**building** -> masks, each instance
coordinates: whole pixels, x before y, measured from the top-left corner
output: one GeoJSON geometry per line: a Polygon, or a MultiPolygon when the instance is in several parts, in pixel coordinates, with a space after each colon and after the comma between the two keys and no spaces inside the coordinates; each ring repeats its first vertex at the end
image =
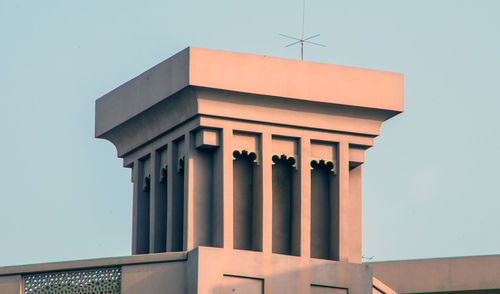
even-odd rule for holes
{"type": "Polygon", "coordinates": [[[126,257],[0,268],[0,293],[314,293],[407,293],[481,290],[500,291],[500,264],[498,256],[456,259],[387,262],[364,264],[361,258],[361,189],[364,152],[372,146],[383,122],[403,111],[403,76],[397,73],[190,47],[154,67],[97,100],[95,136],[113,142],[124,166],[132,170],[133,194],[133,219],[132,256],[126,257]]]}

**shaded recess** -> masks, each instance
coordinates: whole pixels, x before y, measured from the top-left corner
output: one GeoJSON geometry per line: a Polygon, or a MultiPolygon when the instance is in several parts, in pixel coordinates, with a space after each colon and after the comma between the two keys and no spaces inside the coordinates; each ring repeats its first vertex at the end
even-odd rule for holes
{"type": "Polygon", "coordinates": [[[333,171],[334,165],[331,161],[326,162],[323,160],[311,160],[311,171],[311,257],[315,258],[330,259],[335,259],[332,255],[332,235],[334,211],[335,201],[332,196],[332,187],[335,182],[335,174],[333,171]]]}
{"type": "Polygon", "coordinates": [[[214,150],[196,150],[191,153],[193,171],[192,169],[193,178],[198,179],[195,185],[193,185],[193,205],[195,212],[193,216],[194,228],[193,237],[194,247],[201,246],[216,246],[215,237],[215,220],[214,222],[216,202],[214,190],[214,156],[215,158],[214,150]]]}
{"type": "Polygon", "coordinates": [[[261,251],[261,237],[262,231],[261,227],[262,203],[260,193],[256,193],[258,190],[256,178],[258,178],[258,169],[256,163],[257,155],[253,152],[248,152],[247,150],[239,151],[237,150],[232,153],[234,158],[233,165],[233,243],[235,249],[254,250],[261,251]]]}
{"type": "Polygon", "coordinates": [[[274,164],[272,168],[272,247],[273,253],[277,253],[293,255],[300,255],[300,195],[297,188],[297,173],[295,167],[295,158],[284,155],[279,156],[275,155],[271,158],[274,164]]]}
{"type": "Polygon", "coordinates": [[[152,232],[153,236],[151,242],[153,242],[153,252],[155,253],[166,252],[167,220],[167,196],[168,191],[167,182],[168,173],[167,158],[167,149],[165,148],[156,151],[155,163],[156,173],[158,176],[155,182],[154,205],[150,208],[154,210],[154,228],[152,232]]]}

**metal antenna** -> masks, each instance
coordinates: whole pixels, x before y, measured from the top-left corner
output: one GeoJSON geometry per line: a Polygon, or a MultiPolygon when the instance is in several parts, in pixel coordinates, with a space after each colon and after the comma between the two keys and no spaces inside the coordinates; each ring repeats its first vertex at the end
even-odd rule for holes
{"type": "Polygon", "coordinates": [[[326,45],[309,41],[311,39],[320,36],[320,34],[319,34],[305,38],[304,38],[305,18],[305,0],[303,0],[303,10],[302,29],[302,33],[301,38],[298,38],[282,34],[278,34],[284,37],[292,39],[296,41],[289,44],[284,47],[289,47],[296,44],[300,43],[301,45],[301,60],[304,60],[304,43],[307,43],[319,46],[326,47],[326,45]]]}
{"type": "Polygon", "coordinates": [[[303,17],[302,21],[303,19],[302,24],[302,36],[301,34],[302,39],[304,39],[304,35],[305,23],[305,0],[303,0],[303,17]]]}

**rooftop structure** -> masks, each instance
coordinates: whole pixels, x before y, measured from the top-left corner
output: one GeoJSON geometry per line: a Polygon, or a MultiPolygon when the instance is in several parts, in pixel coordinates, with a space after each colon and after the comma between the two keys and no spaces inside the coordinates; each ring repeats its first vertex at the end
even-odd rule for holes
{"type": "MultiPolygon", "coordinates": [[[[421,287],[410,281],[415,268],[425,269],[426,265],[379,263],[363,264],[361,257],[361,189],[364,152],[372,146],[383,122],[403,111],[403,74],[209,49],[189,47],[107,94],[96,101],[95,136],[113,142],[124,166],[132,170],[133,193],[132,256],[128,257],[6,268],[0,270],[0,293],[19,293],[22,288],[27,293],[56,293],[60,290],[75,289],[108,293],[376,293],[452,291],[458,289],[442,286],[449,278],[439,275],[416,274],[428,287],[421,287]]],[[[462,290],[479,289],[478,276],[467,283],[453,283],[462,290]]],[[[492,280],[487,289],[500,288],[499,284],[492,280]]],[[[471,270],[464,264],[457,277],[471,270]]]]}

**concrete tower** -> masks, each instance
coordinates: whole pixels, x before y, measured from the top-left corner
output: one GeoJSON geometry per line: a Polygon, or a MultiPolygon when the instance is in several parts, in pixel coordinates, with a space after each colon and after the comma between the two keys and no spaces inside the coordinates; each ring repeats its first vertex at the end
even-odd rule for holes
{"type": "Polygon", "coordinates": [[[344,293],[367,293],[372,291],[372,271],[361,263],[361,183],[365,150],[372,146],[383,122],[403,111],[403,75],[395,73],[223,51],[189,47],[97,100],[96,105],[96,137],[112,141],[125,167],[132,168],[133,194],[133,221],[132,254],[142,254],[181,251],[188,251],[187,293],[344,293]]]}

